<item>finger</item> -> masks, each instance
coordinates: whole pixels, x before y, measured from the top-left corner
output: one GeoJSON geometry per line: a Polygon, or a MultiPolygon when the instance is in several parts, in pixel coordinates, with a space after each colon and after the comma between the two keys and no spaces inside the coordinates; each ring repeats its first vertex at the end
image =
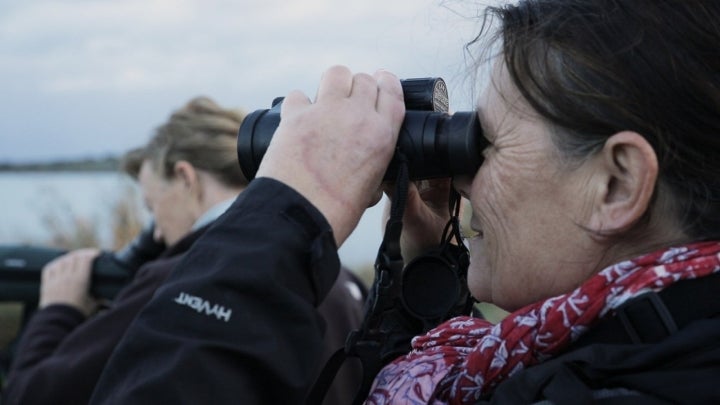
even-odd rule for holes
{"type": "Polygon", "coordinates": [[[418,194],[423,203],[440,215],[444,215],[449,212],[449,204],[450,194],[452,187],[451,182],[449,178],[445,178],[441,179],[424,180],[418,184],[418,194]]]}
{"type": "Polygon", "coordinates": [[[321,79],[316,98],[316,100],[320,100],[324,98],[344,98],[349,96],[353,85],[353,76],[350,70],[344,66],[333,66],[324,73],[321,79]]]}
{"type": "MultiPolygon", "coordinates": [[[[405,112],[404,102],[402,88],[399,79],[392,73],[385,71],[378,71],[373,75],[377,81],[378,91],[378,96],[376,104],[376,110],[382,114],[388,114],[393,118],[393,122],[401,123],[405,112]]],[[[397,128],[399,131],[399,123],[397,128]]]]}
{"type": "Polygon", "coordinates": [[[64,261],[64,265],[65,269],[72,271],[84,271],[90,267],[92,262],[99,252],[91,249],[82,249],[71,253],[68,257],[68,259],[64,261]]]}
{"type": "Polygon", "coordinates": [[[356,97],[362,100],[368,100],[371,106],[376,106],[378,94],[378,86],[376,81],[371,75],[360,73],[353,76],[353,86],[351,90],[351,96],[356,97]]]}
{"type": "Polygon", "coordinates": [[[311,100],[302,92],[298,90],[290,92],[283,100],[281,107],[281,117],[287,115],[288,112],[301,107],[307,106],[311,104],[311,100]]]}
{"type": "Polygon", "coordinates": [[[80,255],[73,256],[73,260],[71,265],[67,267],[67,270],[75,273],[78,278],[82,279],[80,276],[89,273],[90,267],[90,262],[91,258],[85,254],[80,255]]]}
{"type": "Polygon", "coordinates": [[[419,193],[425,198],[449,198],[449,194],[452,188],[451,178],[439,178],[437,179],[430,179],[418,181],[417,185],[419,193]]]}

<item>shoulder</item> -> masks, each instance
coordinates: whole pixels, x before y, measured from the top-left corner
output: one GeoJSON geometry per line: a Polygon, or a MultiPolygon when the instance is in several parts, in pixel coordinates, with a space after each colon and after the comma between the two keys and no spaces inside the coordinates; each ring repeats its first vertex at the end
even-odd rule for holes
{"type": "Polygon", "coordinates": [[[571,395],[566,398],[586,398],[590,402],[602,403],[623,400],[636,401],[670,401],[676,403],[717,403],[720,399],[720,393],[717,389],[717,378],[720,367],[708,367],[708,364],[720,365],[720,316],[696,321],[660,342],[652,344],[592,344],[565,353],[555,358],[521,371],[499,385],[493,395],[492,402],[514,404],[543,398],[556,402],[562,402],[560,396],[571,395]]]}

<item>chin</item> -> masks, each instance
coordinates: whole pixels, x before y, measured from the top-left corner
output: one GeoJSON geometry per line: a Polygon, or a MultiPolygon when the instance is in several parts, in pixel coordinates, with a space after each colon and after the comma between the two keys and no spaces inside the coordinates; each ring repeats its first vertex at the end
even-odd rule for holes
{"type": "Polygon", "coordinates": [[[491,302],[492,297],[491,294],[491,286],[489,277],[487,277],[488,273],[486,269],[479,265],[478,260],[471,256],[470,266],[468,268],[468,273],[467,278],[468,288],[472,296],[479,302],[491,302]]]}

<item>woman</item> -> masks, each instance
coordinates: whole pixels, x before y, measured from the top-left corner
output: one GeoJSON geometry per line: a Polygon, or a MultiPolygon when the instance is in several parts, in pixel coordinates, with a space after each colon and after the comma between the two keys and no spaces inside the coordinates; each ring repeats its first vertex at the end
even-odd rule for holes
{"type": "MultiPolygon", "coordinates": [[[[639,1],[601,0],[532,0],[490,11],[501,18],[502,53],[493,67],[492,82],[479,99],[478,114],[490,146],[483,152],[485,160],[473,178],[454,178],[456,188],[469,200],[473,212],[469,287],[474,296],[514,312],[496,326],[475,318],[456,318],[413,340],[413,351],[386,366],[376,378],[368,403],[518,403],[663,402],[710,403],[720,400],[716,386],[720,329],[716,305],[720,244],[720,112],[719,3],[697,0],[639,1]],[[698,298],[703,303],[684,315],[673,303],[689,303],[698,298]]],[[[227,385],[277,387],[259,391],[244,403],[301,403],[312,381],[298,371],[316,367],[318,327],[313,322],[313,303],[325,295],[321,285],[334,277],[332,248],[342,244],[375,196],[394,148],[405,110],[398,78],[383,70],[372,76],[336,66],[325,72],[314,100],[294,91],[283,100],[282,119],[253,182],[210,239],[244,244],[228,254],[235,262],[261,256],[267,279],[252,279],[219,261],[207,264],[214,270],[201,278],[199,263],[187,262],[137,320],[117,353],[160,353],[151,360],[175,359],[176,364],[142,371],[142,365],[118,361],[108,367],[94,398],[100,403],[199,398],[194,389],[167,394],[185,367],[200,364],[224,370],[202,381],[206,391],[219,392],[217,402],[231,402],[238,392],[227,385]],[[158,315],[173,310],[167,300],[175,291],[196,290],[235,309],[248,304],[247,297],[232,292],[254,287],[270,298],[295,293],[294,311],[272,325],[278,330],[302,328],[304,334],[287,357],[291,370],[254,372],[241,360],[268,355],[237,339],[225,325],[185,317],[179,325],[163,321],[158,315]],[[260,218],[274,218],[283,232],[271,233],[242,216],[247,206],[260,218]],[[213,331],[212,337],[188,343],[186,330],[200,325],[213,331]],[[155,377],[151,385],[141,385],[147,374],[155,377]],[[241,235],[248,230],[256,232],[254,241],[241,235]]],[[[423,201],[416,188],[411,188],[405,219],[413,230],[445,222],[438,201],[423,201]]],[[[406,251],[427,248],[428,232],[405,235],[406,251]]]]}
{"type": "Polygon", "coordinates": [[[46,265],[42,277],[39,308],[23,332],[4,392],[3,404],[87,403],[100,373],[115,346],[130,323],[194,242],[247,185],[247,181],[238,169],[234,138],[244,115],[241,111],[223,109],[208,98],[195,98],[174,113],[166,123],[158,127],[148,145],[125,154],[124,170],[138,181],[146,204],[155,221],[155,239],[169,246],[157,259],[143,265],[106,310],[98,311],[99,303],[88,293],[92,262],[99,252],[95,249],[83,249],[71,252],[46,265]]]}
{"type": "MultiPolygon", "coordinates": [[[[105,363],[130,323],[184,256],[186,252],[247,186],[247,181],[239,169],[236,152],[236,133],[245,114],[241,111],[222,108],[209,98],[198,96],[170,116],[169,120],[158,128],[146,146],[126,153],[123,169],[138,181],[146,204],[154,219],[156,240],[164,242],[168,247],[158,258],[143,265],[106,310],[98,311],[98,301],[88,293],[92,263],[99,252],[95,249],[83,249],[69,253],[48,264],[43,271],[39,309],[25,329],[4,392],[3,404],[76,404],[87,403],[105,363]]],[[[327,340],[326,351],[331,352],[343,345],[345,335],[359,323],[362,312],[362,297],[354,298],[344,284],[333,290],[333,312],[328,312],[329,331],[336,337],[327,340]]],[[[329,397],[342,400],[353,394],[351,389],[341,387],[348,381],[338,381],[329,397]]],[[[357,371],[349,369],[345,371],[345,380],[354,381],[357,371]]],[[[343,283],[353,283],[355,279],[345,271],[343,283]]]]}
{"type": "Polygon", "coordinates": [[[455,178],[455,187],[471,201],[474,236],[470,241],[471,261],[468,284],[475,297],[514,312],[496,327],[479,319],[457,318],[414,341],[414,351],[390,365],[378,375],[370,403],[403,401],[469,403],[491,398],[499,402],[532,402],[546,397],[561,403],[562,398],[611,400],[661,398],[665,400],[699,403],[719,398],[709,379],[711,371],[688,357],[708,349],[692,333],[720,328],[717,317],[712,324],[702,318],[718,315],[718,306],[706,313],[703,303],[692,310],[698,322],[679,326],[657,292],[686,289],[684,300],[695,298],[706,287],[720,293],[717,274],[720,267],[720,165],[720,103],[717,50],[719,5],[706,2],[529,1],[490,11],[502,20],[502,54],[495,65],[490,85],[479,101],[478,112],[489,146],[484,152],[485,161],[474,178],[455,178]],[[644,382],[654,371],[638,372],[638,366],[663,371],[673,376],[644,382]],[[657,365],[673,350],[674,367],[657,365]],[[622,327],[609,327],[618,316],[626,317],[622,327]],[[684,338],[689,346],[683,351],[672,345],[684,338]],[[522,370],[554,358],[550,365],[522,370]],[[614,385],[626,391],[607,392],[614,385]]]}

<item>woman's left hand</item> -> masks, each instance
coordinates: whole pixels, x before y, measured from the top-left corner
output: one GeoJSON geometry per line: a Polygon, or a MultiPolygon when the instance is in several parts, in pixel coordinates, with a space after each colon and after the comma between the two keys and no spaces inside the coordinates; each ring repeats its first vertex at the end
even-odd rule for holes
{"type": "MultiPolygon", "coordinates": [[[[440,244],[442,233],[450,218],[449,207],[449,198],[452,185],[450,178],[426,180],[409,183],[407,201],[403,218],[403,231],[401,237],[401,246],[403,257],[406,263],[423,252],[440,244]]],[[[385,189],[386,194],[392,199],[394,184],[386,184],[385,189]]],[[[388,220],[391,202],[387,202],[384,215],[384,223],[388,220]]]]}

